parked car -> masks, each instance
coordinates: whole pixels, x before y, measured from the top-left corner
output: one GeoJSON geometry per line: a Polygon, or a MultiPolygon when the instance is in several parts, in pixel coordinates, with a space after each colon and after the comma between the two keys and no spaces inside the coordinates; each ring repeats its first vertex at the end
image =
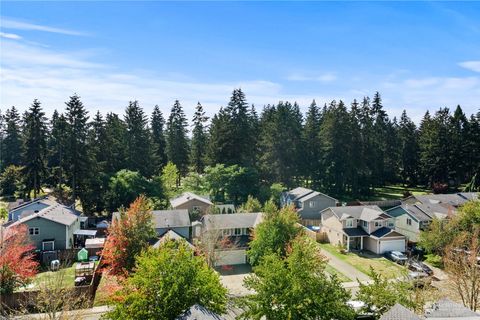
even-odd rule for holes
{"type": "Polygon", "coordinates": [[[420,272],[425,272],[426,274],[430,276],[433,275],[433,270],[425,264],[423,262],[415,260],[409,260],[407,263],[408,268],[413,271],[420,272]]]}
{"type": "Polygon", "coordinates": [[[406,263],[408,259],[402,252],[398,251],[389,251],[385,253],[385,257],[392,261],[393,261],[399,264],[404,264],[406,263]]]}
{"type": "Polygon", "coordinates": [[[412,271],[408,273],[407,278],[407,279],[413,286],[418,287],[423,287],[431,284],[431,278],[427,273],[423,272],[420,272],[412,271]]]}

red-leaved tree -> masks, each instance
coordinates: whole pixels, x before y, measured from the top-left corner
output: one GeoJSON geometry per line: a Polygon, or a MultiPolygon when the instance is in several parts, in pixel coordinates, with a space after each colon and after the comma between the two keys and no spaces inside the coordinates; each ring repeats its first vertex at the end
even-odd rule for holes
{"type": "Polygon", "coordinates": [[[151,209],[148,201],[145,196],[140,196],[134,201],[126,211],[121,210],[119,218],[113,221],[107,232],[108,236],[103,251],[103,261],[109,274],[117,276],[125,276],[132,271],[135,265],[135,257],[149,246],[149,240],[155,237],[156,233],[153,227],[151,209]]]}
{"type": "Polygon", "coordinates": [[[15,288],[27,284],[29,280],[37,273],[38,262],[34,260],[34,256],[32,251],[35,247],[29,238],[26,225],[18,225],[5,230],[0,240],[0,295],[12,293],[15,288]]]}

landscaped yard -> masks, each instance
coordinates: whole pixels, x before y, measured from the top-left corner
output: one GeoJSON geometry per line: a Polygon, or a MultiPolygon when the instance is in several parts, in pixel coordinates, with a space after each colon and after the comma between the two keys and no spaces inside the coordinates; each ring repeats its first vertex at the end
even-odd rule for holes
{"type": "Polygon", "coordinates": [[[74,287],[75,273],[75,263],[71,267],[63,268],[56,272],[49,271],[39,272],[34,278],[30,284],[23,288],[20,288],[19,291],[30,290],[35,290],[44,285],[50,287],[55,286],[70,287],[74,287]]]}
{"type": "Polygon", "coordinates": [[[430,193],[432,191],[430,190],[419,187],[406,187],[401,184],[392,185],[381,187],[377,187],[372,195],[360,197],[360,199],[357,197],[353,197],[346,195],[341,195],[337,197],[339,199],[344,202],[348,202],[357,200],[370,201],[395,200],[404,198],[404,193],[408,191],[409,192],[414,195],[418,195],[430,193]]]}
{"type": "Polygon", "coordinates": [[[378,273],[388,278],[394,278],[402,276],[406,272],[405,268],[381,256],[370,254],[361,256],[355,253],[350,253],[344,254],[340,253],[336,247],[330,244],[320,244],[322,250],[325,250],[334,255],[343,261],[351,265],[358,270],[368,275],[370,272],[370,268],[372,268],[378,273]]]}
{"type": "Polygon", "coordinates": [[[337,270],[331,266],[327,264],[325,270],[328,274],[332,275],[336,275],[338,279],[342,282],[351,282],[352,280],[342,273],[337,270]]]}

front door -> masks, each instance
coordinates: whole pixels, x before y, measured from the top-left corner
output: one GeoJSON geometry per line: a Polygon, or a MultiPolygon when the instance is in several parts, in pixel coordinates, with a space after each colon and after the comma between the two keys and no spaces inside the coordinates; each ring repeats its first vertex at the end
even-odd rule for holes
{"type": "Polygon", "coordinates": [[[350,237],[350,241],[349,248],[351,250],[361,250],[361,237],[350,237]]]}

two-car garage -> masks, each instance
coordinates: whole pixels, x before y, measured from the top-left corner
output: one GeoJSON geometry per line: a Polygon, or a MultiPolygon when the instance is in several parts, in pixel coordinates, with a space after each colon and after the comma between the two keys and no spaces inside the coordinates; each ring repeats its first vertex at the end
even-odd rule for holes
{"type": "Polygon", "coordinates": [[[232,250],[218,250],[215,252],[216,256],[216,259],[215,266],[234,265],[238,265],[245,264],[247,263],[247,259],[246,250],[244,249],[234,249],[232,250]]]}

